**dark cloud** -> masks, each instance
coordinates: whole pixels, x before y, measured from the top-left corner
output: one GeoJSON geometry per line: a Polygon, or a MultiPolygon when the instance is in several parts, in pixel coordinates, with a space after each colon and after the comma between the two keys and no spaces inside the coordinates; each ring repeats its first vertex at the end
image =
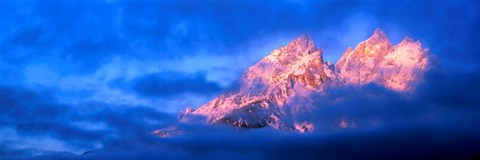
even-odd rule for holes
{"type": "MultiPolygon", "coordinates": [[[[151,107],[141,106],[122,106],[109,104],[98,102],[85,102],[75,105],[67,105],[59,103],[48,92],[42,91],[35,91],[25,88],[9,86],[0,86],[0,123],[3,129],[12,129],[21,137],[26,139],[44,136],[48,136],[74,147],[87,148],[95,149],[94,144],[99,143],[106,146],[114,144],[124,139],[137,140],[143,137],[151,136],[150,131],[154,129],[165,125],[173,120],[173,116],[169,114],[158,112],[151,107]],[[90,127],[93,126],[105,126],[102,128],[90,127]],[[83,123],[87,125],[78,125],[83,123]]],[[[20,158],[27,155],[22,154],[40,155],[54,153],[57,155],[59,153],[32,146],[27,146],[32,149],[17,149],[9,148],[10,144],[15,146],[16,142],[4,138],[0,155],[3,157],[20,158]]],[[[64,154],[68,155],[73,153],[64,152],[60,152],[60,155],[64,154]]]]}
{"type": "MultiPolygon", "coordinates": [[[[170,97],[179,95],[187,93],[192,94],[213,94],[218,93],[223,89],[220,85],[214,82],[211,82],[207,80],[204,74],[190,74],[175,72],[160,72],[139,77],[131,81],[132,85],[131,86],[133,90],[141,95],[151,97],[170,97]]],[[[113,83],[120,81],[120,78],[113,83]]]]}
{"type": "Polygon", "coordinates": [[[40,93],[31,91],[27,89],[7,86],[0,86],[1,93],[0,96],[0,108],[1,112],[0,114],[2,127],[12,128],[19,134],[25,136],[29,136],[46,135],[55,137],[64,140],[69,140],[74,144],[76,144],[78,140],[81,143],[85,142],[79,140],[94,139],[98,139],[102,133],[95,133],[87,132],[82,129],[69,125],[77,118],[74,112],[67,108],[67,106],[56,103],[48,93],[40,93]]]}

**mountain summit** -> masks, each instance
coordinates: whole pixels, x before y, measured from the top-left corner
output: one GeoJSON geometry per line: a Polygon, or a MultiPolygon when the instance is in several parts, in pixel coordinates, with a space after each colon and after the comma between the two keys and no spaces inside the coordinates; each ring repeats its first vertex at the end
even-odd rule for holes
{"type": "Polygon", "coordinates": [[[287,45],[275,50],[245,71],[238,82],[235,88],[220,95],[216,98],[194,110],[189,109],[188,112],[182,112],[181,119],[187,119],[192,115],[206,116],[208,123],[223,123],[245,128],[258,128],[269,126],[278,130],[303,132],[314,130],[315,124],[298,116],[309,112],[317,107],[322,107],[314,103],[314,96],[329,94],[325,89],[329,87],[358,86],[374,83],[397,92],[408,92],[413,90],[416,84],[422,80],[423,75],[430,67],[430,61],[431,57],[427,49],[423,49],[419,41],[414,41],[408,37],[394,47],[382,30],[376,29],[371,37],[357,45],[354,49],[349,48],[335,65],[330,62],[324,62],[322,49],[316,47],[311,37],[305,34],[293,40],[287,45]]]}
{"type": "Polygon", "coordinates": [[[348,49],[343,55],[335,66],[335,70],[338,76],[340,83],[346,85],[363,85],[369,83],[376,83],[385,87],[398,91],[407,91],[412,89],[419,80],[423,78],[423,73],[428,69],[431,56],[428,52],[428,49],[423,49],[419,41],[414,42],[411,38],[407,37],[400,43],[394,46],[391,43],[382,30],[376,29],[374,34],[368,39],[357,45],[354,50],[348,49]]]}
{"type": "Polygon", "coordinates": [[[285,117],[292,117],[296,115],[299,110],[304,110],[304,107],[289,104],[294,97],[307,97],[310,91],[318,92],[322,90],[324,84],[328,83],[329,79],[325,73],[322,54],[322,50],[316,48],[312,39],[307,35],[302,35],[292,41],[286,46],[276,50],[245,71],[238,83],[238,89],[223,94],[192,112],[192,114],[203,115],[207,116],[210,123],[217,123],[219,122],[232,124],[239,127],[258,128],[268,125],[280,130],[296,130],[291,126],[285,125],[285,123],[292,123],[285,117]]]}

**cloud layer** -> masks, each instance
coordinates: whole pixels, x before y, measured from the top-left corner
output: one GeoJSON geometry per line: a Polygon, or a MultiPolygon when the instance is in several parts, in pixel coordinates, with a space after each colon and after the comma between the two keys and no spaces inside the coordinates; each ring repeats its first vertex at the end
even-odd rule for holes
{"type": "Polygon", "coordinates": [[[127,1],[117,0],[95,1],[7,1],[0,2],[0,124],[0,158],[5,159],[153,159],[215,159],[227,157],[233,159],[284,159],[288,158],[309,159],[313,157],[333,159],[355,158],[360,159],[458,158],[478,157],[480,149],[475,145],[479,143],[479,105],[479,34],[480,18],[478,12],[479,2],[473,1],[342,1],[177,1],[127,1]],[[310,33],[317,46],[323,49],[327,60],[336,61],[348,46],[354,46],[369,36],[376,27],[382,28],[395,44],[407,35],[422,42],[439,59],[439,68],[428,75],[425,83],[419,86],[415,94],[405,97],[374,85],[363,88],[346,88],[334,90],[326,97],[318,97],[319,103],[316,119],[329,131],[301,135],[265,130],[238,131],[226,126],[185,126],[192,134],[172,139],[161,139],[150,134],[151,130],[164,127],[174,122],[177,112],[189,106],[198,107],[235,82],[244,70],[274,49],[303,33],[310,33]],[[337,130],[328,128],[329,124],[343,118],[356,121],[357,129],[337,130]],[[340,97],[350,97],[341,103],[320,103],[340,97]]]}
{"type": "MultiPolygon", "coordinates": [[[[152,135],[146,131],[172,123],[173,118],[146,108],[122,109],[106,107],[95,103],[88,104],[88,110],[82,110],[67,116],[60,121],[54,121],[43,129],[45,122],[58,117],[52,110],[59,110],[44,104],[45,110],[32,111],[37,122],[28,126],[19,125],[15,130],[20,133],[28,135],[47,134],[61,140],[69,141],[69,145],[93,147],[82,155],[63,152],[45,152],[34,158],[47,159],[55,158],[70,159],[103,159],[107,158],[124,159],[150,159],[154,158],[169,159],[219,159],[223,158],[236,159],[268,159],[272,158],[287,159],[295,158],[300,159],[322,158],[335,159],[380,159],[443,158],[466,159],[479,156],[479,144],[480,125],[478,116],[480,101],[476,98],[480,93],[477,89],[479,76],[478,71],[469,74],[463,73],[448,74],[435,72],[429,74],[426,82],[419,87],[418,91],[407,97],[374,85],[357,88],[340,88],[330,91],[331,95],[317,97],[319,102],[315,115],[316,123],[326,125],[317,127],[317,132],[304,134],[280,132],[267,128],[255,130],[243,130],[221,125],[207,126],[196,124],[179,126],[189,133],[178,137],[163,139],[152,135]],[[71,122],[88,121],[104,123],[108,127],[86,131],[79,128],[73,131],[69,129],[75,126],[71,122]],[[335,128],[337,122],[345,118],[356,123],[355,127],[344,129],[335,128]],[[89,146],[94,141],[101,142],[102,147],[89,146]],[[337,98],[348,98],[340,102],[331,100],[337,98]],[[44,117],[45,113],[51,113],[50,117],[44,117]],[[93,110],[94,106],[102,107],[93,110]]],[[[3,145],[3,154],[8,158],[17,158],[27,154],[38,153],[28,149],[14,150],[3,145]]],[[[2,95],[2,101],[18,102],[2,95]]],[[[31,98],[31,103],[43,103],[31,98]]],[[[28,92],[15,94],[22,95],[28,92]]]]}

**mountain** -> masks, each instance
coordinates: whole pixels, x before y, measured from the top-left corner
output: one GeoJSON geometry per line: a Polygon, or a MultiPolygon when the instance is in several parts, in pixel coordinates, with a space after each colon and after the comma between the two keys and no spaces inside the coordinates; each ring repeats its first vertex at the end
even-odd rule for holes
{"type": "MultiPolygon", "coordinates": [[[[353,49],[349,48],[335,65],[330,62],[324,62],[322,49],[316,47],[310,36],[304,34],[293,40],[287,45],[275,50],[245,71],[235,87],[207,103],[194,110],[190,108],[180,114],[181,121],[187,121],[190,116],[203,116],[207,118],[207,122],[212,124],[223,123],[244,128],[260,128],[268,126],[279,130],[304,132],[314,130],[316,126],[305,117],[319,105],[315,101],[315,96],[329,94],[325,88],[349,86],[361,86],[367,84],[374,83],[397,92],[409,92],[414,90],[416,84],[421,82],[424,74],[430,67],[431,57],[427,49],[423,49],[420,42],[407,37],[400,43],[393,46],[383,31],[377,28],[372,36],[359,44],[353,49]]],[[[341,125],[346,122],[342,121],[341,125]]]]}
{"type": "Polygon", "coordinates": [[[397,91],[411,91],[417,82],[421,80],[425,71],[429,68],[431,57],[427,49],[423,49],[419,41],[414,42],[411,38],[405,37],[402,42],[394,46],[391,43],[383,31],[376,29],[373,35],[367,40],[362,42],[353,50],[350,48],[345,52],[335,66],[335,70],[341,83],[345,85],[363,85],[372,82],[397,91]]]}

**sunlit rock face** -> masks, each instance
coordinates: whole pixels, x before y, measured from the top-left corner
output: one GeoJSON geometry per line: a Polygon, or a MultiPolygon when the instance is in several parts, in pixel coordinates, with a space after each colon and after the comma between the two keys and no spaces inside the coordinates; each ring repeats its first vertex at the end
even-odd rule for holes
{"type": "Polygon", "coordinates": [[[315,47],[314,43],[308,35],[303,35],[291,41],[288,45],[274,51],[256,64],[246,70],[238,83],[240,85],[235,90],[225,93],[197,109],[193,113],[207,116],[211,123],[219,122],[232,124],[239,127],[243,127],[260,128],[268,125],[276,129],[287,130],[295,130],[294,121],[289,117],[295,117],[298,111],[308,110],[311,105],[303,105],[308,103],[308,95],[312,92],[321,92],[324,85],[330,81],[324,71],[322,54],[322,50],[315,47]],[[291,103],[293,99],[302,99],[306,99],[296,103],[291,103]]]}
{"type": "MultiPolygon", "coordinates": [[[[357,45],[353,51],[350,47],[337,63],[324,62],[321,49],[315,47],[313,40],[307,35],[303,35],[293,40],[287,45],[275,50],[244,72],[236,87],[226,92],[195,110],[190,109],[182,114],[182,118],[188,118],[188,115],[205,116],[208,123],[224,123],[243,128],[260,128],[268,126],[279,130],[305,132],[315,130],[315,124],[305,120],[305,115],[313,116],[310,112],[318,107],[318,103],[314,103],[314,95],[322,95],[329,94],[325,87],[360,86],[371,83],[375,83],[389,89],[399,92],[405,92],[413,90],[415,85],[420,82],[424,74],[430,67],[430,61],[431,57],[427,49],[423,49],[419,41],[414,42],[411,38],[406,38],[400,43],[393,46],[383,31],[377,28],[371,37],[357,45]]],[[[340,129],[345,127],[346,123],[340,123],[340,129]]]]}
{"type": "Polygon", "coordinates": [[[394,46],[391,43],[383,31],[376,29],[374,34],[367,40],[362,42],[353,50],[350,48],[346,51],[335,66],[335,70],[341,84],[348,85],[363,85],[369,83],[376,83],[385,87],[398,91],[407,91],[412,90],[415,84],[419,82],[423,75],[430,65],[430,61],[431,57],[427,49],[422,49],[421,44],[419,41],[414,42],[413,40],[407,37],[400,43],[394,46]]]}

